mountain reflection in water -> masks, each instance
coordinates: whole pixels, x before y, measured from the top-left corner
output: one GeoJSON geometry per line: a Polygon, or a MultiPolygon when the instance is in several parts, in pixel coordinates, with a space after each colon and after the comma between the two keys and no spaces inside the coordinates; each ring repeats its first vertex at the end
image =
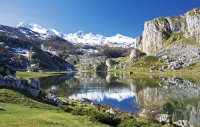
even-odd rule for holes
{"type": "Polygon", "coordinates": [[[183,119],[187,120],[195,127],[200,126],[200,85],[181,78],[171,77],[167,78],[161,77],[143,77],[130,79],[127,75],[108,74],[102,73],[97,74],[83,73],[69,73],[62,76],[57,76],[39,79],[42,87],[44,89],[50,90],[57,93],[73,99],[87,98],[98,104],[107,104],[115,108],[119,108],[121,111],[137,113],[144,108],[148,109],[152,111],[157,111],[162,113],[166,113],[172,115],[173,120],[183,119]]]}

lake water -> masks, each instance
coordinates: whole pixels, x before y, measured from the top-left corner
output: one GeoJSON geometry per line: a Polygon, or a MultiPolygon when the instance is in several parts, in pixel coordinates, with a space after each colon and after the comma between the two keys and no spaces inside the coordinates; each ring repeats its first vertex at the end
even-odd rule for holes
{"type": "Polygon", "coordinates": [[[133,78],[129,78],[129,76],[124,75],[110,74],[100,73],[96,74],[84,73],[69,73],[61,76],[56,76],[44,78],[39,79],[41,84],[41,88],[46,89],[72,99],[88,98],[97,104],[107,104],[122,111],[127,112],[131,112],[136,114],[140,112],[145,109],[147,109],[154,112],[165,113],[172,115],[173,120],[187,120],[195,127],[200,127],[200,84],[182,78],[170,77],[151,77],[153,76],[145,77],[137,76],[137,75],[133,78]]]}

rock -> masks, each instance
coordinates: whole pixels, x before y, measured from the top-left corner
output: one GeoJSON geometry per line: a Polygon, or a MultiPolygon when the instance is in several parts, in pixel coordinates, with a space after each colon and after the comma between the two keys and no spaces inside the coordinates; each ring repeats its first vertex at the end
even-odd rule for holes
{"type": "Polygon", "coordinates": [[[58,99],[58,97],[54,94],[49,93],[49,94],[43,99],[49,103],[57,105],[69,105],[69,103],[63,100],[58,99]]]}
{"type": "Polygon", "coordinates": [[[145,53],[144,53],[138,49],[132,49],[130,54],[129,59],[132,60],[140,57],[145,55],[145,53]]]}
{"type": "Polygon", "coordinates": [[[144,109],[142,109],[142,110],[139,114],[140,117],[145,117],[149,116],[150,112],[150,110],[144,109]]]}
{"type": "Polygon", "coordinates": [[[161,57],[163,58],[161,59],[165,60],[170,59],[169,56],[165,55],[161,57]]]}
{"type": "Polygon", "coordinates": [[[106,65],[109,69],[110,68],[117,64],[117,62],[111,59],[107,59],[106,61],[106,65]]]}
{"type": "Polygon", "coordinates": [[[173,126],[174,125],[178,127],[194,127],[186,120],[179,120],[175,122],[173,122],[173,126]]]}
{"type": "Polygon", "coordinates": [[[38,96],[40,92],[40,89],[36,89],[31,87],[25,87],[25,90],[28,91],[29,94],[35,97],[39,97],[38,96]]]}
{"type": "Polygon", "coordinates": [[[1,74],[0,79],[0,86],[5,86],[5,82],[1,74]]]}
{"type": "Polygon", "coordinates": [[[117,113],[111,108],[107,110],[106,109],[106,113],[113,114],[111,115],[116,115],[117,113]]]}
{"type": "Polygon", "coordinates": [[[169,68],[167,67],[169,66],[166,65],[162,66],[162,68],[163,70],[169,68]]]}
{"type": "Polygon", "coordinates": [[[56,104],[59,105],[69,105],[69,103],[63,100],[57,100],[56,104]]]}
{"type": "Polygon", "coordinates": [[[0,107],[0,111],[6,111],[4,108],[0,107]]]}
{"type": "Polygon", "coordinates": [[[79,64],[76,65],[76,69],[77,68],[79,72],[91,72],[106,71],[107,69],[107,67],[105,61],[106,61],[106,57],[104,56],[100,56],[96,57],[85,57],[80,60],[79,64]]]}
{"type": "Polygon", "coordinates": [[[28,83],[31,87],[36,89],[40,89],[40,85],[39,81],[38,81],[34,79],[30,79],[28,82],[28,83]]]}
{"type": "Polygon", "coordinates": [[[149,70],[149,72],[153,72],[157,70],[157,67],[150,67],[149,70]]]}
{"type": "MultiPolygon", "coordinates": [[[[142,47],[143,45],[143,51],[149,55],[154,55],[157,51],[161,50],[166,43],[164,43],[163,39],[168,39],[172,33],[185,33],[181,36],[186,36],[187,38],[192,37],[196,39],[198,41],[200,41],[200,18],[200,9],[198,8],[196,8],[190,11],[185,14],[179,16],[167,17],[163,17],[157,18],[153,20],[146,22],[145,21],[143,36],[142,43],[143,41],[142,47]]],[[[172,38],[172,42],[174,41],[172,38]]]]}
{"type": "Polygon", "coordinates": [[[170,123],[171,121],[171,116],[167,114],[159,114],[156,116],[156,120],[160,123],[170,123]]]}
{"type": "Polygon", "coordinates": [[[91,104],[93,103],[93,101],[87,98],[81,98],[80,101],[85,102],[91,104]]]}

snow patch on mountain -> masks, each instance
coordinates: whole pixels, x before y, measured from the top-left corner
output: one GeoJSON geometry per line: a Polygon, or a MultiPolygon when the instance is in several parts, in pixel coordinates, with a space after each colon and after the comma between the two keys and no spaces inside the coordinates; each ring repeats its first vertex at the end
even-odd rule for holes
{"type": "MultiPolygon", "coordinates": [[[[41,26],[37,24],[21,22],[17,26],[18,28],[21,27],[29,29],[40,34],[40,37],[43,39],[54,36],[58,36],[74,44],[75,45],[79,44],[82,45],[89,45],[94,46],[96,45],[114,47],[122,47],[126,48],[131,47],[136,47],[137,39],[135,38],[133,38],[119,34],[110,37],[106,37],[102,35],[98,34],[95,35],[91,33],[84,33],[83,31],[79,31],[75,33],[65,34],[63,34],[54,29],[49,29],[41,26]]],[[[21,31],[25,34],[26,34],[25,31],[21,31]]]]}
{"type": "Polygon", "coordinates": [[[63,36],[61,33],[54,29],[49,29],[41,26],[37,24],[29,23],[29,24],[24,22],[20,22],[17,26],[17,27],[21,27],[29,29],[40,34],[42,34],[42,37],[46,38],[52,36],[59,36],[59,37],[63,36]]]}
{"type": "Polygon", "coordinates": [[[78,31],[77,33],[73,33],[65,35],[64,34],[64,39],[69,41],[73,43],[74,44],[92,45],[99,45],[103,46],[107,45],[111,47],[136,47],[136,41],[138,41],[134,38],[132,38],[118,34],[114,36],[109,37],[105,37],[101,35],[97,34],[98,35],[95,35],[91,33],[85,33],[82,31],[78,31]]]}

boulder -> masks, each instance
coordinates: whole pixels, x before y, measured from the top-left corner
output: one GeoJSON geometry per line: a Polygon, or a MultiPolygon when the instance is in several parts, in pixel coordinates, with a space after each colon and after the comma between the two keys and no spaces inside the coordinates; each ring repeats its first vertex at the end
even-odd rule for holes
{"type": "Polygon", "coordinates": [[[39,81],[38,81],[34,79],[30,79],[28,82],[28,83],[31,87],[36,89],[40,89],[40,85],[39,81]]]}
{"type": "Polygon", "coordinates": [[[162,66],[162,68],[163,70],[169,68],[167,67],[169,66],[166,65],[162,66]]]}
{"type": "Polygon", "coordinates": [[[85,102],[91,104],[93,103],[93,101],[87,98],[81,98],[80,100],[81,102],[85,102]]]}
{"type": "Polygon", "coordinates": [[[173,126],[174,125],[178,127],[194,127],[186,120],[179,120],[175,122],[173,122],[173,126]]]}
{"type": "Polygon", "coordinates": [[[157,67],[150,67],[149,70],[149,72],[153,72],[157,70],[157,67]]]}
{"type": "Polygon", "coordinates": [[[31,95],[35,97],[39,97],[38,96],[40,92],[40,89],[36,89],[31,87],[31,86],[27,87],[24,89],[31,95]]]}
{"type": "Polygon", "coordinates": [[[140,57],[145,55],[145,53],[144,53],[138,49],[132,49],[129,57],[130,60],[136,59],[140,57]]]}
{"type": "Polygon", "coordinates": [[[111,115],[116,115],[117,113],[111,108],[107,110],[106,109],[106,113],[113,114],[111,115]]]}
{"type": "Polygon", "coordinates": [[[117,62],[111,59],[107,59],[106,61],[106,65],[109,69],[110,68],[117,64],[117,62]]]}
{"type": "Polygon", "coordinates": [[[167,114],[158,114],[156,117],[156,121],[158,121],[160,123],[170,123],[171,121],[171,116],[167,114]]]}
{"type": "Polygon", "coordinates": [[[5,86],[5,82],[2,75],[0,75],[0,86],[5,86]]]}
{"type": "Polygon", "coordinates": [[[63,100],[58,99],[58,97],[54,94],[49,93],[49,94],[43,99],[49,103],[56,105],[68,105],[69,103],[63,100]]]}

